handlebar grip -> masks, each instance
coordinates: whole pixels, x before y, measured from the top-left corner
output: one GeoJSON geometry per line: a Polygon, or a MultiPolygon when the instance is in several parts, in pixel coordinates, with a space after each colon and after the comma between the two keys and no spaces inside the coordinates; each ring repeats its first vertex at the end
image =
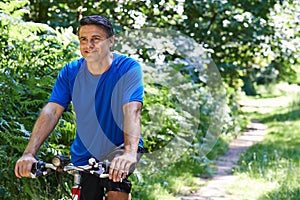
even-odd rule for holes
{"type": "Polygon", "coordinates": [[[37,178],[37,174],[36,176],[37,172],[38,168],[37,170],[38,164],[37,163],[39,162],[36,162],[32,164],[31,172],[30,173],[30,177],[33,178],[37,178]]]}
{"type": "Polygon", "coordinates": [[[34,172],[32,171],[37,169],[37,162],[36,162],[32,164],[31,172],[34,172]]]}

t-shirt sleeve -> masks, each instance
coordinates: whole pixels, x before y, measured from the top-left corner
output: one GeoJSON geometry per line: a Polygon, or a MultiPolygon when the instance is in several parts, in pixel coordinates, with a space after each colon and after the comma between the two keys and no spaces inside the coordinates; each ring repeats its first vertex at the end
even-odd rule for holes
{"type": "Polygon", "coordinates": [[[123,105],[129,102],[136,101],[143,103],[144,95],[144,86],[143,81],[142,70],[140,64],[135,61],[133,66],[123,75],[123,89],[124,87],[123,94],[123,105]]]}
{"type": "Polygon", "coordinates": [[[54,86],[50,97],[49,102],[53,102],[58,104],[62,106],[66,109],[67,109],[69,102],[70,104],[71,98],[69,82],[68,71],[68,69],[66,65],[60,72],[58,76],[54,86]]]}

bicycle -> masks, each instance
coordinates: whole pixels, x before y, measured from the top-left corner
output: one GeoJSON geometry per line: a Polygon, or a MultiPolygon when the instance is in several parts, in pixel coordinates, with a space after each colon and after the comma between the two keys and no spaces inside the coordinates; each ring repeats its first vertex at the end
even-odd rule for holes
{"type": "Polygon", "coordinates": [[[74,176],[74,184],[72,187],[71,192],[71,196],[72,200],[80,200],[81,187],[80,186],[81,174],[79,173],[88,173],[96,176],[100,178],[108,178],[108,174],[109,170],[110,162],[109,160],[105,160],[101,162],[97,162],[94,158],[90,158],[88,162],[88,165],[80,166],[74,166],[70,161],[69,157],[61,156],[57,156],[53,158],[52,163],[48,163],[41,161],[39,161],[33,164],[31,174],[31,178],[37,178],[42,176],[46,176],[56,172],[66,172],[74,176]]]}

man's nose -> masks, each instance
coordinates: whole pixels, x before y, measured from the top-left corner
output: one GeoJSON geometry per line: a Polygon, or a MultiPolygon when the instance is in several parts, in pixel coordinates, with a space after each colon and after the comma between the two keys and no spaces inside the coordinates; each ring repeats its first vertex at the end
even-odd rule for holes
{"type": "Polygon", "coordinates": [[[94,47],[95,46],[94,41],[95,40],[88,40],[88,44],[87,42],[88,46],[89,47],[94,47]]]}

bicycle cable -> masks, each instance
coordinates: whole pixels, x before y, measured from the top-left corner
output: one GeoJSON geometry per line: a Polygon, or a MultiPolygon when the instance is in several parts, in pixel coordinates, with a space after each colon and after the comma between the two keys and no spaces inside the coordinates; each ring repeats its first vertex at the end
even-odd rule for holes
{"type": "Polygon", "coordinates": [[[72,195],[70,195],[70,194],[65,187],[62,181],[62,177],[63,176],[59,177],[59,173],[55,171],[55,176],[58,184],[61,185],[62,188],[65,193],[72,199],[73,199],[72,195]]]}

